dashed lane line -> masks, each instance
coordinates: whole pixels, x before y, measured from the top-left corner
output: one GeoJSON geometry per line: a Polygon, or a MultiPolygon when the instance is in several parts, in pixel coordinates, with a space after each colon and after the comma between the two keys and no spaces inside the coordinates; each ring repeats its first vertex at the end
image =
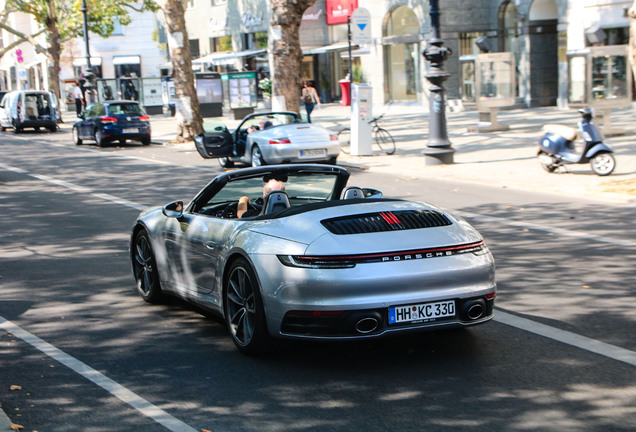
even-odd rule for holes
{"type": "Polygon", "coordinates": [[[552,339],[571,346],[575,347],[635,366],[636,366],[636,352],[632,351],[573,333],[559,329],[524,318],[519,317],[502,311],[498,307],[493,319],[497,322],[548,338],[552,339]]]}
{"type": "Polygon", "coordinates": [[[0,327],[27,343],[51,358],[57,361],[88,380],[94,383],[147,417],[155,421],[171,431],[176,432],[198,432],[198,430],[192,427],[151,403],[140,396],[77,359],[67,354],[49,343],[25,330],[0,315],[0,327]]]}
{"type": "Polygon", "coordinates": [[[4,164],[0,164],[0,168],[10,171],[26,175],[39,180],[69,189],[80,194],[86,194],[102,200],[111,202],[128,207],[139,210],[139,211],[144,210],[147,206],[108,194],[99,192],[95,192],[91,189],[45,175],[29,173],[29,172],[19,168],[10,166],[4,164]]]}

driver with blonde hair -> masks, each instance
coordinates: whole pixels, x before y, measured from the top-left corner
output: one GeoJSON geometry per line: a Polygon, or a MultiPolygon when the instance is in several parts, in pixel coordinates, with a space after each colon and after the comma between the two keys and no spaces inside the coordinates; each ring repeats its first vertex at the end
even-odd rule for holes
{"type": "MultiPolygon", "coordinates": [[[[253,216],[257,215],[259,213],[255,210],[247,210],[250,203],[249,197],[245,196],[241,196],[238,202],[237,213],[238,218],[253,216]]],[[[270,192],[275,191],[285,191],[285,185],[282,181],[274,179],[270,179],[263,187],[263,199],[265,199],[270,192]]]]}

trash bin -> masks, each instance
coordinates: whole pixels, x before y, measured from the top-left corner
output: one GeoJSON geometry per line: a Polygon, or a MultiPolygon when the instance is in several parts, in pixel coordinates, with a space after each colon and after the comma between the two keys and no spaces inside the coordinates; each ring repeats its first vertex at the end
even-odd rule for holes
{"type": "Polygon", "coordinates": [[[343,106],[349,106],[351,105],[350,94],[350,90],[351,82],[347,80],[340,80],[339,82],[341,89],[342,97],[340,105],[343,106]]]}

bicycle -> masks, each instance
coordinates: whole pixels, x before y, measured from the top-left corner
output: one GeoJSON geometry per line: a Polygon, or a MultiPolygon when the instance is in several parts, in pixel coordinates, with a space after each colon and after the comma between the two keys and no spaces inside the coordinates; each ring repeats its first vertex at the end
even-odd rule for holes
{"type": "MultiPolygon", "coordinates": [[[[389,132],[385,129],[379,126],[377,122],[385,115],[383,114],[369,121],[368,124],[373,124],[373,129],[374,139],[376,143],[385,154],[390,155],[395,154],[396,148],[395,141],[389,132]]],[[[338,138],[340,142],[342,152],[346,154],[350,154],[350,128],[345,128],[338,132],[338,138]]]]}

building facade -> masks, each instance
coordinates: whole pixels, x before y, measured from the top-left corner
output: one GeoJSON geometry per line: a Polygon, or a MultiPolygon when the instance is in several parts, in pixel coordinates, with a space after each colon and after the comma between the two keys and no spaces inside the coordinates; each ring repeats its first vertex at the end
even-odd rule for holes
{"type": "MultiPolygon", "coordinates": [[[[516,62],[515,81],[516,106],[567,106],[568,76],[567,52],[594,44],[619,45],[629,43],[629,19],[625,11],[632,5],[632,0],[440,0],[442,40],[453,52],[444,65],[450,76],[445,84],[448,99],[461,100],[464,90],[460,57],[478,54],[477,39],[485,35],[493,52],[512,51],[516,62]]],[[[300,43],[304,53],[301,72],[303,80],[313,80],[324,101],[340,100],[343,88],[340,83],[346,77],[372,85],[374,105],[409,104],[428,110],[429,82],[425,79],[427,64],[422,55],[430,35],[429,0],[318,0],[304,14],[300,30],[300,43]],[[370,12],[371,43],[363,46],[353,46],[351,59],[348,54],[348,32],[347,17],[357,8],[365,8],[370,12]]],[[[185,15],[194,67],[201,71],[260,71],[259,78],[266,76],[269,66],[267,47],[272,30],[269,26],[271,5],[269,0],[186,0],[185,15]]],[[[162,46],[161,27],[155,14],[131,12],[134,22],[105,39],[91,34],[90,45],[92,64],[103,78],[119,78],[128,76],[157,77],[168,73],[166,53],[162,46]]],[[[26,43],[20,46],[22,62],[18,63],[15,49],[0,59],[0,85],[3,89],[26,88],[48,88],[45,58],[26,43]]],[[[74,40],[65,46],[62,79],[72,80],[77,77],[86,61],[83,40],[74,40]]],[[[26,32],[36,30],[29,16],[15,13],[10,24],[26,32]]],[[[4,46],[12,42],[12,36],[2,30],[0,41],[4,46]]]]}

